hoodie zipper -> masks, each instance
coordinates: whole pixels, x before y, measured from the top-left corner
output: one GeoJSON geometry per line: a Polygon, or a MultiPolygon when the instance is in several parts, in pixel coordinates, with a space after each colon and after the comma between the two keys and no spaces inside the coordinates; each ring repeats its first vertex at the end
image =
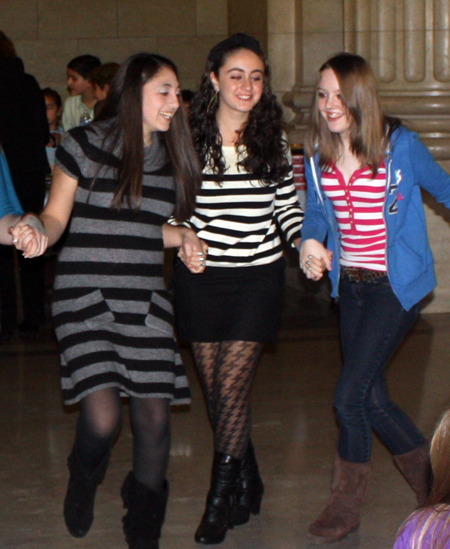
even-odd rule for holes
{"type": "Polygon", "coordinates": [[[385,211],[386,213],[386,206],[391,183],[392,173],[391,169],[392,167],[392,158],[389,150],[386,155],[386,189],[383,208],[383,220],[385,225],[386,231],[385,257],[386,270],[387,276],[389,272],[388,259],[388,255],[387,251],[388,247],[388,228],[386,216],[385,211]]]}
{"type": "MultiPolygon", "coordinates": [[[[335,228],[328,214],[322,194],[318,179],[314,157],[310,157],[310,162],[315,185],[318,196],[322,205],[325,216],[331,228],[335,228]]],[[[340,271],[339,259],[337,259],[338,271],[337,282],[336,299],[340,298],[339,297],[340,271]]],[[[333,236],[335,248],[336,255],[339,250],[337,232],[333,230],[333,236]]]]}

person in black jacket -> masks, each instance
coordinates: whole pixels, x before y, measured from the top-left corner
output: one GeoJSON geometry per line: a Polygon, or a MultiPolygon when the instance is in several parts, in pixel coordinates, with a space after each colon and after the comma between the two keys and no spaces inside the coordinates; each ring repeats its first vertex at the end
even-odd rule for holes
{"type": "MultiPolygon", "coordinates": [[[[49,168],[45,148],[50,138],[44,97],[34,76],[25,73],[23,61],[17,56],[14,45],[4,32],[0,30],[0,139],[10,170],[15,189],[24,211],[40,212],[43,206],[45,195],[45,181],[49,168]]],[[[35,336],[44,322],[45,316],[45,297],[44,258],[27,261],[19,254],[19,269],[24,312],[23,321],[19,330],[35,336]]],[[[0,276],[1,322],[2,329],[0,337],[3,341],[10,339],[17,327],[17,301],[13,250],[9,247],[0,246],[0,276]]]]}

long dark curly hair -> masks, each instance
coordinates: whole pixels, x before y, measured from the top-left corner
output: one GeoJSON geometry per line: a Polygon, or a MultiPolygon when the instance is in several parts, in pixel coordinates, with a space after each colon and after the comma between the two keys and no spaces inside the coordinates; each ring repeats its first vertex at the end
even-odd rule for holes
{"type": "Polygon", "coordinates": [[[208,56],[206,65],[199,89],[194,96],[191,106],[190,120],[194,145],[199,157],[202,169],[208,168],[215,174],[221,176],[225,170],[225,163],[222,153],[222,140],[216,118],[216,113],[220,103],[220,97],[215,98],[216,92],[210,77],[213,72],[218,79],[220,70],[230,56],[240,50],[246,49],[255,53],[264,62],[264,85],[261,99],[250,112],[247,122],[239,131],[235,150],[245,150],[245,154],[238,164],[246,172],[256,174],[264,184],[278,183],[286,177],[290,170],[290,164],[286,154],[289,146],[283,132],[282,109],[270,87],[270,69],[258,41],[253,37],[240,33],[232,36],[213,47],[208,56]]]}

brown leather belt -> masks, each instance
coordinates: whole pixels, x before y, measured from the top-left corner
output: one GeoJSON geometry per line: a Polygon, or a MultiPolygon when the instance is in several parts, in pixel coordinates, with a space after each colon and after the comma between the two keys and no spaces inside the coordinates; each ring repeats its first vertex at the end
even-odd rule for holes
{"type": "Polygon", "coordinates": [[[349,278],[350,282],[369,282],[382,277],[387,276],[387,271],[379,271],[362,268],[354,267],[347,267],[343,266],[341,269],[343,274],[344,274],[349,278]]]}

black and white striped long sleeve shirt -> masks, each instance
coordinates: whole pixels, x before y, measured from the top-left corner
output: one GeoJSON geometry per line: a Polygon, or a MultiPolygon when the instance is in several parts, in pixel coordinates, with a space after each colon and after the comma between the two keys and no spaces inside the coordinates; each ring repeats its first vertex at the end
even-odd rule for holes
{"type": "Polygon", "coordinates": [[[291,172],[287,178],[277,185],[265,185],[254,175],[239,170],[237,163],[239,159],[235,148],[224,146],[222,150],[226,165],[226,171],[220,183],[214,174],[204,172],[202,187],[197,197],[196,210],[188,223],[209,246],[207,262],[208,267],[241,267],[268,264],[277,260],[283,253],[281,235],[292,245],[295,239],[299,238],[304,214],[299,204],[291,172]]]}

